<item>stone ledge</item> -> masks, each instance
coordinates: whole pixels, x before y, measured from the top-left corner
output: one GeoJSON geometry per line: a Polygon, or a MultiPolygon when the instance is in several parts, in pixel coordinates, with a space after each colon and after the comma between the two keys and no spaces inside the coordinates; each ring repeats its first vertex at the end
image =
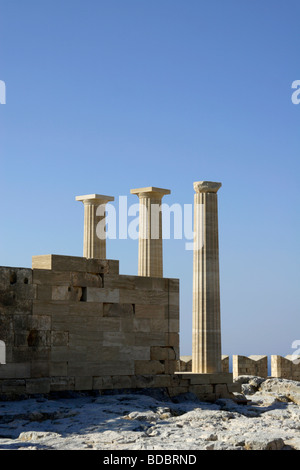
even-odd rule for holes
{"type": "Polygon", "coordinates": [[[94,273],[119,274],[119,260],[94,259],[90,259],[83,257],[79,257],[51,254],[46,255],[32,256],[32,269],[36,269],[56,271],[72,271],[94,273]]]}

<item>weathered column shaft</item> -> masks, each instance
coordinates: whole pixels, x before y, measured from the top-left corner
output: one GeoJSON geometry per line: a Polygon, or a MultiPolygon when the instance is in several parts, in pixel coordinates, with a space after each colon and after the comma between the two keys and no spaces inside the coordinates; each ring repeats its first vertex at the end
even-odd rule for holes
{"type": "Polygon", "coordinates": [[[193,338],[192,365],[194,373],[216,373],[221,372],[221,340],[220,307],[219,262],[218,217],[217,190],[221,187],[221,183],[203,182],[194,183],[194,187],[196,192],[194,196],[194,227],[195,237],[193,259],[193,338]]]}
{"type": "Polygon", "coordinates": [[[105,211],[104,209],[107,202],[115,200],[113,197],[94,194],[94,195],[79,196],[75,198],[78,201],[82,201],[84,205],[84,231],[83,252],[83,256],[87,258],[91,258],[106,259],[106,238],[105,234],[97,235],[97,225],[102,222],[105,217],[105,211]],[[99,210],[99,206],[103,206],[99,210]]]}
{"type": "Polygon", "coordinates": [[[137,194],[140,202],[139,219],[139,245],[138,268],[138,275],[150,277],[163,277],[163,253],[162,230],[162,223],[161,202],[163,195],[170,194],[170,191],[160,188],[147,187],[149,188],[143,188],[131,190],[131,194],[137,194]]]}

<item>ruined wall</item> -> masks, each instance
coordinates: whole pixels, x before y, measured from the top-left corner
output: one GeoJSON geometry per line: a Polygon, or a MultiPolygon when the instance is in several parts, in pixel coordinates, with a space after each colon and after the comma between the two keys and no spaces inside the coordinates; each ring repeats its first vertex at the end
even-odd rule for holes
{"type": "Polygon", "coordinates": [[[271,373],[272,377],[284,378],[286,379],[300,381],[300,356],[294,355],[289,355],[284,357],[277,355],[271,355],[271,373]]]}
{"type": "Polygon", "coordinates": [[[233,378],[243,375],[250,375],[262,377],[268,377],[268,357],[263,355],[242,356],[238,355],[233,355],[232,361],[233,371],[233,378]]]}
{"type": "Polygon", "coordinates": [[[45,393],[62,390],[85,390],[109,388],[131,388],[166,384],[166,376],[175,372],[179,353],[179,281],[174,279],[161,279],[119,275],[119,262],[115,261],[50,255],[33,258],[33,269],[9,268],[0,268],[0,339],[6,343],[6,365],[0,365],[0,391],[4,393],[11,391],[29,393],[45,393]],[[155,382],[155,376],[162,376],[163,380],[155,382]]]}

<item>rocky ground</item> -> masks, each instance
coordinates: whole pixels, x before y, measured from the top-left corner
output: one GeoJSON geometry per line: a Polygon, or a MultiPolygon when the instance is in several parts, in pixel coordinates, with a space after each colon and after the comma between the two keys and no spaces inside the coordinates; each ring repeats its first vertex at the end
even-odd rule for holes
{"type": "Polygon", "coordinates": [[[238,379],[242,384],[243,392],[248,400],[248,404],[237,404],[233,400],[221,399],[213,404],[200,402],[192,395],[187,395],[171,400],[161,391],[115,395],[76,395],[63,397],[52,397],[38,396],[17,401],[0,401],[0,450],[165,450],[300,450],[300,383],[282,379],[265,379],[249,376],[243,376],[238,379]]]}

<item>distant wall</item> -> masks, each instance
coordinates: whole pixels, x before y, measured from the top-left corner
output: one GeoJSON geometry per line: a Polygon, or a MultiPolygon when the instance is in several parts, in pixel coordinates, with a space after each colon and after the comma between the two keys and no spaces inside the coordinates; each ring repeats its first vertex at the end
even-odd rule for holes
{"type": "Polygon", "coordinates": [[[277,355],[273,355],[271,358],[271,373],[272,377],[277,377],[292,380],[300,381],[300,356],[289,355],[284,357],[277,355]]]}
{"type": "Polygon", "coordinates": [[[232,361],[233,373],[233,377],[237,377],[241,375],[252,375],[262,377],[268,377],[268,357],[261,355],[254,355],[247,357],[245,356],[233,355],[232,361]]]}

